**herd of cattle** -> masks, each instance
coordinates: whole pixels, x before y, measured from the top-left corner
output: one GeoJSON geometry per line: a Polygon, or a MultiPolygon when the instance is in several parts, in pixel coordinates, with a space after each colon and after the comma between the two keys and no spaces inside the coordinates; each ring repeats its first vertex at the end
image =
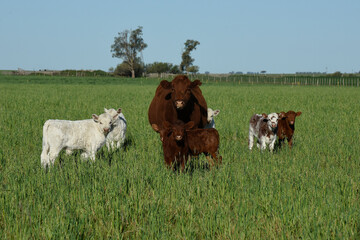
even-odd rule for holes
{"type": "MultiPolygon", "coordinates": [[[[187,161],[192,157],[204,153],[209,162],[210,167],[221,164],[222,158],[219,154],[219,134],[215,127],[214,117],[221,111],[209,109],[199,87],[202,83],[198,79],[192,82],[184,75],[178,75],[170,82],[162,80],[156,90],[155,95],[149,107],[148,118],[152,129],[159,133],[162,144],[165,164],[170,168],[184,170],[187,161]]],[[[81,157],[85,159],[89,158],[94,162],[96,153],[105,143],[109,151],[120,147],[124,144],[126,136],[127,122],[120,109],[106,109],[101,115],[92,114],[92,119],[74,121],[66,120],[47,120],[43,127],[43,137],[41,159],[41,163],[44,168],[53,165],[61,150],[64,149],[69,156],[74,150],[83,150],[81,157]]],[[[256,114],[251,117],[249,129],[249,150],[253,147],[255,136],[257,140],[257,147],[264,151],[268,143],[270,151],[273,151],[277,139],[280,148],[286,138],[291,148],[295,125],[295,118],[301,115],[301,112],[289,111],[285,112],[266,114],[256,114]]]]}

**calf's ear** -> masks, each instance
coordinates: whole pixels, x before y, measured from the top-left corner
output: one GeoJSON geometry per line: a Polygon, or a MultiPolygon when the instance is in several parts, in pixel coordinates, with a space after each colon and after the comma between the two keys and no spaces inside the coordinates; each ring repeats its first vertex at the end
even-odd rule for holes
{"type": "Polygon", "coordinates": [[[279,118],[284,119],[282,118],[286,118],[286,116],[285,112],[281,112],[277,115],[279,115],[279,118]]]}
{"type": "Polygon", "coordinates": [[[98,122],[99,116],[95,114],[92,114],[92,117],[95,122],[98,122]]]}
{"type": "Polygon", "coordinates": [[[104,112],[107,113],[108,111],[108,109],[106,108],[104,108],[104,112]]]}
{"type": "Polygon", "coordinates": [[[296,113],[296,115],[297,117],[301,115],[303,113],[300,111],[296,113]]]}
{"type": "Polygon", "coordinates": [[[213,114],[215,115],[213,116],[217,116],[220,112],[220,110],[215,110],[213,114]]]}
{"type": "Polygon", "coordinates": [[[165,89],[171,89],[172,87],[172,86],[171,82],[169,82],[166,80],[162,80],[160,83],[161,86],[165,89]]]}
{"type": "Polygon", "coordinates": [[[160,130],[158,125],[157,124],[153,124],[151,125],[154,131],[155,130],[157,132],[161,131],[160,130]]]}
{"type": "Polygon", "coordinates": [[[192,82],[191,81],[190,88],[195,88],[197,86],[201,86],[202,84],[203,83],[199,80],[196,80],[192,82]]]}
{"type": "Polygon", "coordinates": [[[262,115],[265,119],[266,118],[268,117],[266,113],[262,113],[262,115]]]}
{"type": "Polygon", "coordinates": [[[163,127],[166,129],[170,129],[172,126],[170,125],[172,124],[167,121],[164,121],[163,123],[163,127]]]}
{"type": "Polygon", "coordinates": [[[184,127],[185,127],[185,130],[188,130],[193,128],[195,124],[193,121],[188,121],[190,122],[186,123],[184,127]]]}

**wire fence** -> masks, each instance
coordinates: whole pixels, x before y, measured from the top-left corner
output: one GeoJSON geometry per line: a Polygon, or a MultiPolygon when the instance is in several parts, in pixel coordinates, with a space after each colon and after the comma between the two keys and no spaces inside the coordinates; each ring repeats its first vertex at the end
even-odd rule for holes
{"type": "Polygon", "coordinates": [[[331,76],[308,76],[286,75],[267,75],[269,76],[263,75],[223,75],[225,76],[217,75],[192,75],[189,77],[193,80],[198,79],[206,83],[211,82],[215,82],[219,83],[224,82],[231,82],[241,84],[252,84],[250,85],[259,84],[287,85],[296,85],[329,86],[344,86],[359,87],[360,81],[360,77],[356,76],[343,76],[339,77],[331,76]]]}

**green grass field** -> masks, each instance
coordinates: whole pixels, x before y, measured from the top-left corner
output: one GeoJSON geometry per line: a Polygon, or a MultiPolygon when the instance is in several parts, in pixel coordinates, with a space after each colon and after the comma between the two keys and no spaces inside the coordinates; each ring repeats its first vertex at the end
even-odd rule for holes
{"type": "Polygon", "coordinates": [[[359,140],[360,88],[258,85],[245,85],[233,83],[204,83],[201,88],[209,107],[222,110],[215,120],[220,136],[220,153],[223,157],[223,164],[217,169],[207,170],[205,157],[193,161],[193,169],[184,173],[173,173],[164,166],[160,138],[151,128],[147,119],[147,110],[159,80],[99,78],[77,78],[32,76],[0,76],[0,239],[90,239],[115,238],[178,239],[360,239],[360,147],[359,140]],[[111,153],[104,148],[98,152],[96,163],[82,162],[78,152],[71,156],[61,155],[50,172],[41,169],[42,126],[47,119],[65,119],[74,120],[90,118],[92,113],[101,114],[104,107],[111,108],[121,107],[128,122],[128,141],[125,149],[111,153]],[[261,153],[256,148],[250,153],[247,148],[249,119],[253,113],[288,111],[303,111],[302,115],[296,120],[295,142],[292,151],[285,147],[279,152],[272,154],[267,151],[261,153]]]}

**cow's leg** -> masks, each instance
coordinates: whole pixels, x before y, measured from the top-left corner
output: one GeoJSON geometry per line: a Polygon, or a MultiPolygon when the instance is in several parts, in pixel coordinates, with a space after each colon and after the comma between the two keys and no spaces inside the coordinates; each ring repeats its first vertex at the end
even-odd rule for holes
{"type": "Polygon", "coordinates": [[[249,150],[253,150],[252,149],[254,142],[254,136],[251,130],[249,130],[249,137],[248,144],[249,150]]]}
{"type": "Polygon", "coordinates": [[[111,151],[110,141],[106,141],[106,146],[109,152],[111,151]]]}
{"type": "Polygon", "coordinates": [[[73,152],[74,151],[70,149],[66,149],[65,153],[66,151],[66,155],[71,155],[73,152]]]}
{"type": "Polygon", "coordinates": [[[265,150],[266,148],[266,138],[265,137],[261,137],[260,140],[260,148],[261,150],[265,150]]]}
{"type": "Polygon", "coordinates": [[[41,155],[41,165],[45,168],[49,165],[50,161],[49,159],[48,146],[47,146],[43,147],[43,149],[41,155]]]}
{"type": "Polygon", "coordinates": [[[270,151],[273,152],[275,144],[276,138],[275,138],[270,142],[269,147],[270,151]]]}
{"type": "Polygon", "coordinates": [[[289,139],[288,137],[288,144],[290,148],[292,148],[293,142],[293,140],[292,135],[289,139]]]}
{"type": "MultiPolygon", "coordinates": [[[[213,154],[211,154],[212,157],[211,157],[208,155],[206,155],[206,157],[207,161],[208,159],[210,170],[212,166],[213,167],[215,164],[213,160],[213,158],[216,160],[217,163],[217,159],[218,158],[214,158],[213,154]]],[[[214,156],[216,157],[216,155],[214,156]]]]}
{"type": "Polygon", "coordinates": [[[61,150],[61,148],[59,147],[50,147],[49,156],[49,161],[51,165],[54,165],[54,163],[59,154],[59,153],[61,150]]]}
{"type": "Polygon", "coordinates": [[[89,158],[89,156],[88,152],[85,152],[81,153],[81,156],[82,160],[85,160],[89,158]]]}

